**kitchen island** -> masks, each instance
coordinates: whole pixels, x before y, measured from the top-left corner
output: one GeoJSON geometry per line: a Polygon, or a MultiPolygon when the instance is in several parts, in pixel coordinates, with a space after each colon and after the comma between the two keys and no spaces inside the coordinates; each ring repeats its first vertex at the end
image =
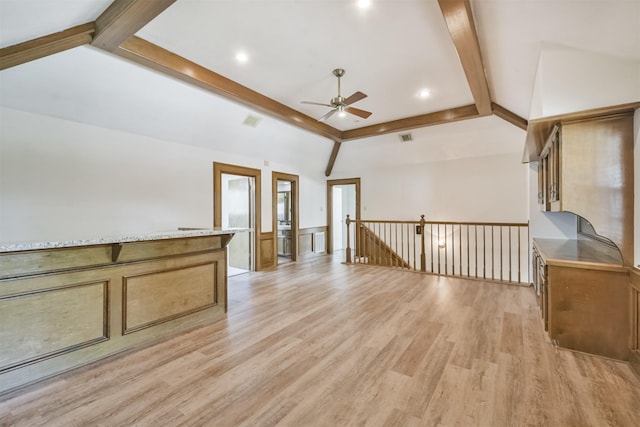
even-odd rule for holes
{"type": "Polygon", "coordinates": [[[65,241],[0,244],[0,394],[123,351],[147,345],[224,317],[227,306],[226,247],[237,230],[195,230],[65,241]]]}

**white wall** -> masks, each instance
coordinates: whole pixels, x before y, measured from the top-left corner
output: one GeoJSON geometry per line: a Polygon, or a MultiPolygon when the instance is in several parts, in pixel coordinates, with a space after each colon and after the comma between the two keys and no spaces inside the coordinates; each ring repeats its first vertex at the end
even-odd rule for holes
{"type": "Polygon", "coordinates": [[[343,173],[344,177],[361,177],[362,219],[380,219],[419,220],[421,214],[425,214],[426,220],[528,222],[527,201],[527,167],[521,163],[521,153],[508,153],[498,155],[450,160],[381,168],[356,169],[351,173],[343,173]]]}
{"type": "Polygon", "coordinates": [[[551,116],[613,105],[635,102],[640,99],[640,61],[633,60],[546,43],[541,48],[529,119],[551,116]]]}
{"type": "Polygon", "coordinates": [[[2,107],[0,116],[0,241],[49,241],[172,230],[182,226],[213,226],[213,162],[222,162],[262,169],[262,231],[271,231],[271,170],[300,175],[300,227],[326,226],[325,178],[321,173],[305,174],[294,166],[272,163],[266,167],[263,160],[201,148],[19,111],[2,107]]]}
{"type": "Polygon", "coordinates": [[[528,164],[529,174],[529,204],[530,234],[531,238],[555,238],[560,239],[564,238],[573,239],[577,238],[577,218],[575,214],[567,212],[541,212],[539,207],[537,198],[538,190],[538,162],[532,162],[528,164]]]}

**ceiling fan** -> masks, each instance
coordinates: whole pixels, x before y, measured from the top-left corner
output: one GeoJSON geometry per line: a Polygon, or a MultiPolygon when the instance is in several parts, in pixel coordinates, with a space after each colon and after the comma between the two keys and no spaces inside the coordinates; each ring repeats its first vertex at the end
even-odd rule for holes
{"type": "Polygon", "coordinates": [[[367,119],[372,113],[367,111],[352,107],[350,105],[367,97],[367,95],[358,91],[346,98],[341,96],[340,87],[340,79],[345,73],[344,69],[339,68],[333,70],[333,74],[338,78],[338,95],[330,100],[330,104],[305,101],[301,102],[305,104],[319,105],[333,108],[330,111],[318,119],[318,121],[325,121],[337,112],[341,115],[348,113],[367,119]]]}

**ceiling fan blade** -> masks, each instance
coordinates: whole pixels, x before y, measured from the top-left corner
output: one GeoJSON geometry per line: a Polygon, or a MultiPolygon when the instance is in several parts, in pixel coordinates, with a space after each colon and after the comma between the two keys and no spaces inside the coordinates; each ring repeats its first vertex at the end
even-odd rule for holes
{"type": "Polygon", "coordinates": [[[372,114],[371,112],[359,109],[352,107],[349,107],[345,108],[346,113],[347,112],[366,119],[367,118],[372,114]]]}
{"type": "Polygon", "coordinates": [[[317,105],[329,107],[333,108],[335,106],[333,106],[329,104],[320,103],[314,102],[305,101],[301,101],[301,103],[306,104],[317,105]]]}
{"type": "Polygon", "coordinates": [[[344,105],[349,105],[367,97],[367,95],[363,93],[358,91],[353,94],[344,100],[344,105]]]}
{"type": "Polygon", "coordinates": [[[330,118],[336,111],[337,110],[333,109],[331,110],[320,118],[317,120],[323,122],[330,118]]]}

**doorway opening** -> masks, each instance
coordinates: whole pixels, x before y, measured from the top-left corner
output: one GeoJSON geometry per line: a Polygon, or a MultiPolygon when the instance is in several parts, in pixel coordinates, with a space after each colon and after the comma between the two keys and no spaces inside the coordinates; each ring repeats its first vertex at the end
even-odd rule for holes
{"type": "MultiPolygon", "coordinates": [[[[346,249],[347,236],[346,221],[346,216],[349,215],[351,219],[360,219],[360,178],[349,179],[331,180],[327,181],[327,219],[329,235],[328,244],[328,253],[332,253],[346,249]]],[[[352,252],[356,250],[355,231],[355,226],[350,226],[350,239],[352,252]]]]}
{"type": "Polygon", "coordinates": [[[260,216],[259,199],[260,171],[237,166],[214,163],[214,227],[229,228],[240,228],[244,230],[236,233],[227,246],[227,261],[228,277],[252,271],[257,269],[258,250],[257,237],[259,233],[260,216]]]}
{"type": "Polygon", "coordinates": [[[273,229],[276,234],[276,244],[277,264],[279,265],[291,262],[297,260],[298,250],[297,251],[298,227],[298,188],[299,176],[277,172],[272,172],[272,194],[273,192],[272,205],[273,229]]]}

